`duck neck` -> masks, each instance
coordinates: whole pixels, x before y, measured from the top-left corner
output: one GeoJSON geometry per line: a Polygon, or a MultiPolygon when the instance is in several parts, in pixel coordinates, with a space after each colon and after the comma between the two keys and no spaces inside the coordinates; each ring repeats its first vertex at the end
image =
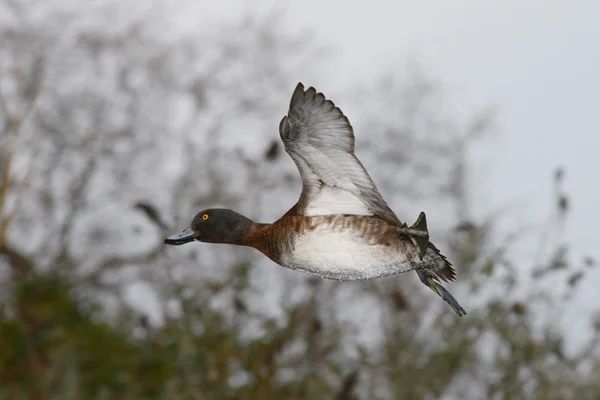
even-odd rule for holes
{"type": "Polygon", "coordinates": [[[255,248],[262,251],[261,248],[261,243],[267,239],[268,241],[268,227],[272,224],[259,223],[249,220],[248,228],[238,244],[246,246],[255,248]]]}
{"type": "Polygon", "coordinates": [[[217,235],[213,242],[230,244],[234,245],[251,246],[252,238],[255,233],[264,224],[259,224],[240,214],[238,214],[237,218],[223,221],[218,227],[218,231],[222,233],[222,235],[217,235]]]}

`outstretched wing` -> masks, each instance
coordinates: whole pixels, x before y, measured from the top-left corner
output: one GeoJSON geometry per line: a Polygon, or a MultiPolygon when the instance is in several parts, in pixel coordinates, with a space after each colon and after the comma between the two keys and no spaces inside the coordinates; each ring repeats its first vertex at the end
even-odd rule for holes
{"type": "Polygon", "coordinates": [[[392,224],[401,225],[399,220],[383,199],[372,179],[354,153],[354,138],[353,129],[348,119],[334,103],[311,87],[306,91],[300,82],[294,91],[290,104],[288,115],[283,117],[279,129],[286,151],[295,162],[300,172],[303,184],[302,193],[295,210],[299,214],[310,216],[319,215],[348,214],[376,216],[392,224]]]}

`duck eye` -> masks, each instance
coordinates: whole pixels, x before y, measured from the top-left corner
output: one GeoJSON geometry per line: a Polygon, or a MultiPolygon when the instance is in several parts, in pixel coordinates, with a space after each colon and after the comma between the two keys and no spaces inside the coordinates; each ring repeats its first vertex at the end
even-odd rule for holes
{"type": "Polygon", "coordinates": [[[204,214],[202,217],[202,218],[205,222],[208,218],[208,214],[204,214]]]}

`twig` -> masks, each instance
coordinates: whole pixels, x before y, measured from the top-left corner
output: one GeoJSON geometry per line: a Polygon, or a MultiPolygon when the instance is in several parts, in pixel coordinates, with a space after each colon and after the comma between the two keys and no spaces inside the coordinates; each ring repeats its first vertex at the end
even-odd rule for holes
{"type": "Polygon", "coordinates": [[[36,147],[33,153],[33,158],[30,163],[26,174],[23,180],[20,184],[17,190],[17,199],[14,207],[10,213],[2,221],[2,225],[0,228],[2,231],[6,231],[14,219],[18,215],[23,199],[26,188],[28,187],[30,182],[30,178],[32,174],[34,161],[39,151],[39,145],[36,144],[36,147]]]}
{"type": "Polygon", "coordinates": [[[71,186],[69,199],[70,201],[70,212],[60,230],[58,234],[59,242],[61,247],[59,251],[53,259],[50,265],[63,267],[64,263],[68,264],[70,269],[72,267],[68,250],[68,239],[75,221],[75,216],[85,205],[85,200],[84,198],[90,182],[90,178],[95,171],[96,167],[96,159],[97,155],[93,154],[90,158],[87,165],[75,183],[71,186]]]}
{"type": "MultiPolygon", "coordinates": [[[[5,211],[6,201],[8,194],[8,189],[11,183],[11,173],[14,155],[14,150],[9,150],[6,158],[2,180],[0,187],[0,252],[3,248],[7,229],[20,209],[20,205],[24,191],[28,185],[32,169],[33,162],[31,163],[24,181],[19,185],[17,197],[17,202],[13,210],[5,216],[5,211]]],[[[8,126],[8,130],[10,137],[14,138],[19,135],[24,120],[28,118],[33,110],[41,88],[43,77],[38,80],[38,84],[33,97],[25,112],[23,118],[19,119],[10,115],[7,104],[2,90],[0,86],[0,110],[4,115],[8,126]]],[[[16,64],[13,69],[13,75],[18,75],[16,64]]],[[[33,155],[37,154],[38,149],[36,149],[33,155]]]]}
{"type": "MultiPolygon", "coordinates": [[[[9,114],[7,105],[2,91],[0,86],[0,112],[1,110],[5,117],[6,121],[10,121],[10,116],[9,114]]],[[[9,126],[10,126],[10,122],[9,122],[9,126]]]]}
{"type": "Polygon", "coordinates": [[[0,251],[2,251],[5,235],[4,210],[9,185],[10,185],[11,168],[13,155],[13,151],[9,151],[6,159],[3,178],[0,187],[0,251]]]}

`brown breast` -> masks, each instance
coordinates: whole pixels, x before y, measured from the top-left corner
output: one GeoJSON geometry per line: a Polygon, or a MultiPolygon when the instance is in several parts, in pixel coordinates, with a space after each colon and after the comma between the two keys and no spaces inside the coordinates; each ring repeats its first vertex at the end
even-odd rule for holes
{"type": "Polygon", "coordinates": [[[390,224],[376,217],[370,217],[358,215],[342,215],[310,216],[298,215],[289,212],[273,224],[256,224],[249,232],[246,241],[247,245],[255,248],[277,263],[280,263],[281,255],[292,250],[295,237],[315,228],[322,224],[327,225],[330,229],[343,230],[353,227],[362,233],[366,243],[390,245],[392,241],[399,239],[396,226],[390,224]]]}

